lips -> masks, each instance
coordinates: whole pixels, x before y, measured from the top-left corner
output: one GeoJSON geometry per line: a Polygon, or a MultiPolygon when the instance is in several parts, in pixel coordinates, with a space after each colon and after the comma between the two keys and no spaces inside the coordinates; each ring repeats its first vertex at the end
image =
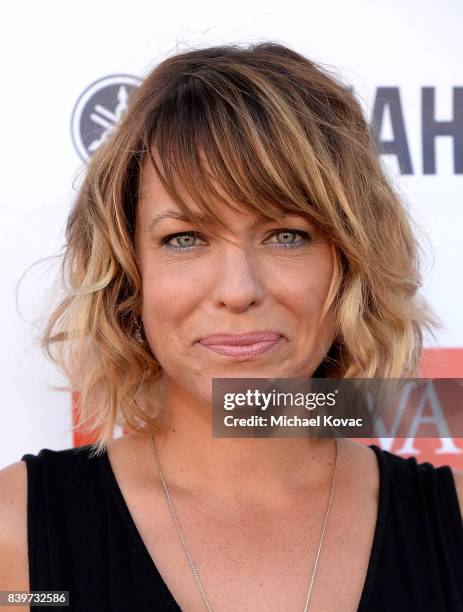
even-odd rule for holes
{"type": "Polygon", "coordinates": [[[282,337],[280,333],[265,331],[263,332],[255,331],[238,334],[213,334],[199,340],[200,343],[206,346],[241,346],[252,345],[263,342],[275,342],[282,337]]]}
{"type": "Polygon", "coordinates": [[[241,334],[214,334],[201,339],[199,342],[206,349],[227,357],[240,360],[252,358],[270,350],[282,340],[283,336],[276,332],[253,332],[255,331],[241,334]]]}

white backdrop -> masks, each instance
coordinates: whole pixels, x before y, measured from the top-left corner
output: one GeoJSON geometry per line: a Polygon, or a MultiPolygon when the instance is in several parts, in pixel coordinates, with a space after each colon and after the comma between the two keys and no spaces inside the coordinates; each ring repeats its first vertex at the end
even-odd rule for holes
{"type": "MultiPolygon", "coordinates": [[[[0,467],[19,459],[24,452],[37,452],[42,448],[60,449],[72,446],[70,397],[49,387],[65,382],[34,345],[35,332],[30,325],[51,288],[55,263],[33,267],[20,286],[18,312],[14,292],[20,276],[34,261],[57,253],[64,243],[64,226],[75,191],[75,183],[84,166],[71,136],[71,116],[80,96],[94,81],[113,75],[144,76],[150,68],[178,49],[234,42],[279,41],[328,66],[334,67],[351,83],[361,99],[369,119],[378,100],[389,101],[383,107],[380,138],[401,154],[402,168],[396,153],[382,157],[410,209],[431,240],[434,253],[427,263],[425,293],[446,325],[433,347],[463,349],[461,257],[463,162],[463,99],[462,50],[463,5],[459,1],[391,0],[386,3],[372,0],[285,2],[236,0],[232,3],[198,2],[159,3],[135,0],[129,3],[105,0],[72,2],[11,0],[1,3],[0,44],[2,66],[1,127],[1,271],[4,281],[0,310],[1,421],[0,446],[0,467]],[[433,130],[451,134],[432,138],[433,130]],[[435,154],[435,168],[431,167],[432,150],[435,154]]],[[[458,376],[463,376],[463,353],[455,350],[452,355],[461,358],[458,376]]]]}

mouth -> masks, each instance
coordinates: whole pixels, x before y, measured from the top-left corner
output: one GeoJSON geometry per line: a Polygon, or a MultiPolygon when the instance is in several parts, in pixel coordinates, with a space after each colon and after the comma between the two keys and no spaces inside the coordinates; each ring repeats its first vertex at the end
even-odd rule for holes
{"type": "Polygon", "coordinates": [[[250,332],[243,334],[216,334],[200,339],[198,343],[206,349],[233,359],[251,358],[266,352],[273,348],[283,339],[282,335],[276,332],[250,332]]]}

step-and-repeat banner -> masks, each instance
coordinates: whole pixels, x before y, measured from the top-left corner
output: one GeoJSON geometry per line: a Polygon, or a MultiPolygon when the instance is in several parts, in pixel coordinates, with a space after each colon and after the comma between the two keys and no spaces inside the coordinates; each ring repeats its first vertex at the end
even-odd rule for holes
{"type": "MultiPolygon", "coordinates": [[[[3,81],[0,118],[4,145],[1,149],[2,240],[0,244],[3,290],[0,302],[1,394],[0,467],[19,459],[26,452],[37,452],[42,448],[61,449],[91,441],[75,433],[72,426],[79,398],[58,389],[65,381],[36,346],[41,324],[57,291],[58,254],[64,243],[64,225],[89,158],[106,138],[125,111],[131,94],[151,68],[175,51],[223,43],[250,43],[265,40],[281,41],[336,72],[351,84],[375,130],[377,147],[394,184],[425,235],[423,292],[444,324],[436,339],[427,338],[420,375],[432,378],[463,378],[463,295],[461,266],[463,218],[463,77],[461,72],[463,7],[453,0],[440,4],[417,0],[380,3],[365,0],[298,3],[245,2],[221,3],[154,3],[142,0],[128,5],[110,1],[69,3],[25,0],[2,5],[1,41],[3,81]]],[[[463,438],[451,437],[438,421],[442,398],[431,389],[421,405],[407,437],[381,436],[367,440],[400,455],[463,469],[463,438]],[[420,437],[420,425],[428,427],[426,437],[420,437]],[[435,426],[435,437],[429,437],[429,428],[435,426]]]]}

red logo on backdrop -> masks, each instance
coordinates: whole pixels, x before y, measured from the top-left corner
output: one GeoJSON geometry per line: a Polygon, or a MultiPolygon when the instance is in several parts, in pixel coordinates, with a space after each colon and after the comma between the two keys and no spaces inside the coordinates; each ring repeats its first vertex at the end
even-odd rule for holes
{"type": "MultiPolygon", "coordinates": [[[[443,465],[449,465],[458,470],[463,470],[463,437],[458,438],[445,436],[445,432],[436,432],[439,437],[412,437],[356,438],[352,439],[365,444],[375,444],[384,449],[404,457],[415,456],[419,463],[427,461],[436,466],[443,465]]],[[[452,348],[450,349],[424,349],[419,375],[423,378],[463,378],[463,348],[452,348]]],[[[434,381],[434,393],[428,394],[421,403],[416,401],[408,407],[408,413],[420,410],[419,429],[414,432],[416,436],[424,435],[428,436],[432,435],[432,419],[427,419],[425,414],[431,414],[436,407],[436,403],[444,404],[452,401],[451,385],[446,385],[441,389],[438,381],[434,381]]],[[[96,440],[97,432],[84,433],[74,430],[73,437],[73,443],[75,447],[91,443],[96,440]]],[[[72,393],[72,402],[73,423],[76,423],[79,406],[79,393],[72,393]]],[[[461,409],[452,406],[453,411],[461,409]]]]}

